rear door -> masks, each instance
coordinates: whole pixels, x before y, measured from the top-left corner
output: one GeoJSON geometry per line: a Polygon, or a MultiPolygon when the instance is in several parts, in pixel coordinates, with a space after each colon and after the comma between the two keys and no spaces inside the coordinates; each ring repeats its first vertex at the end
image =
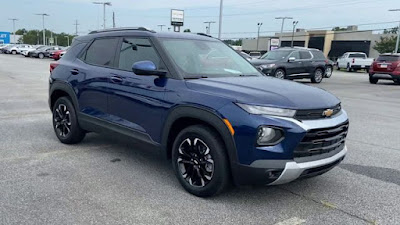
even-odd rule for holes
{"type": "Polygon", "coordinates": [[[313,68],[313,62],[311,61],[315,60],[312,55],[309,51],[302,50],[304,51],[300,51],[300,58],[303,64],[303,66],[301,70],[301,73],[310,74],[312,73],[314,69],[313,68]]]}

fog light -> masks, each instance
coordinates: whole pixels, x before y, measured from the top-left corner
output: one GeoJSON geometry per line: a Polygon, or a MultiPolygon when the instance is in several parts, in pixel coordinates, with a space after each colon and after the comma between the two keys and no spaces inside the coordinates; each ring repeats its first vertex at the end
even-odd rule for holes
{"type": "Polygon", "coordinates": [[[284,139],[284,135],[282,130],[278,128],[270,127],[263,127],[265,126],[261,127],[258,130],[257,144],[261,146],[268,146],[275,145],[279,143],[284,139]]]}

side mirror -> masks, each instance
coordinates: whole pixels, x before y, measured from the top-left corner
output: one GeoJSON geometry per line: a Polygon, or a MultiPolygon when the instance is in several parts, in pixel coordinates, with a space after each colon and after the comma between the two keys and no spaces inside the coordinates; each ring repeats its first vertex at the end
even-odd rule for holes
{"type": "Polygon", "coordinates": [[[293,62],[297,59],[294,57],[290,57],[288,60],[288,62],[293,62]]]}
{"type": "Polygon", "coordinates": [[[138,61],[132,65],[132,70],[135,74],[140,75],[151,75],[162,76],[166,76],[167,72],[165,71],[157,70],[157,68],[155,64],[151,61],[138,61]]]}

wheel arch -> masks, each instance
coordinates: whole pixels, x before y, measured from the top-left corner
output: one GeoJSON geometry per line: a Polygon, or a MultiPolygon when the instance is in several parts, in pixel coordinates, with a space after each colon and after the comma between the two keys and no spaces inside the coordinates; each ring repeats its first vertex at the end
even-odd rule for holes
{"type": "Polygon", "coordinates": [[[77,98],[73,89],[70,85],[64,82],[56,81],[54,81],[51,85],[49,93],[49,104],[50,110],[52,110],[54,105],[54,104],[58,98],[63,97],[65,96],[70,98],[75,109],[78,110],[79,108],[79,106],[77,98]]]}

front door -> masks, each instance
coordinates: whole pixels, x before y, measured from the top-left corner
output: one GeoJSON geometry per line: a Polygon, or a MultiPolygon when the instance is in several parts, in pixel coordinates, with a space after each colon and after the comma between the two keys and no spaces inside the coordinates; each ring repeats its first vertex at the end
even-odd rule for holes
{"type": "Polygon", "coordinates": [[[300,60],[300,56],[299,51],[293,51],[289,56],[289,58],[293,58],[296,60],[292,61],[288,61],[287,63],[286,70],[288,76],[295,75],[301,73],[302,71],[303,64],[301,58],[300,60]]]}

